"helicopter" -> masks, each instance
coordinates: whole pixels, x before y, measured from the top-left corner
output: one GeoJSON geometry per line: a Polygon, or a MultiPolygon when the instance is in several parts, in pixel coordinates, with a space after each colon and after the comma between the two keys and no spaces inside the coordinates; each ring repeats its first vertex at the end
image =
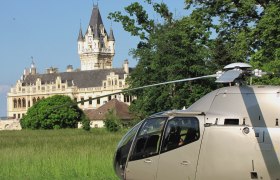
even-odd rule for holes
{"type": "Polygon", "coordinates": [[[150,87],[179,82],[192,81],[198,79],[217,77],[216,83],[229,83],[230,86],[220,88],[210,92],[186,109],[182,110],[171,110],[154,114],[141,121],[127,132],[120,141],[116,149],[114,160],[114,167],[116,175],[121,179],[130,180],[167,180],[174,179],[179,180],[183,179],[190,180],[221,179],[233,180],[248,179],[265,179],[280,180],[280,129],[279,125],[280,113],[280,86],[254,86],[246,85],[245,78],[254,76],[259,77],[268,73],[257,70],[251,70],[251,65],[244,63],[233,63],[224,67],[224,72],[220,71],[212,75],[166,82],[125,90],[126,91],[141,89],[150,87]]]}

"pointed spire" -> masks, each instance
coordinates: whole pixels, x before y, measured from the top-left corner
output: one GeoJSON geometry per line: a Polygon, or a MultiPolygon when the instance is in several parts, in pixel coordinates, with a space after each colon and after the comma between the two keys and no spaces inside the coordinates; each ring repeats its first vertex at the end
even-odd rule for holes
{"type": "Polygon", "coordinates": [[[113,33],[112,26],[110,29],[110,32],[108,40],[111,41],[115,41],[114,34],[113,33]]]}
{"type": "Polygon", "coordinates": [[[99,39],[100,35],[99,34],[99,30],[97,24],[94,29],[94,39],[99,39]]]}
{"type": "MultiPolygon", "coordinates": [[[[89,25],[92,29],[96,27],[97,25],[98,29],[102,23],[103,25],[103,23],[99,9],[98,5],[94,5],[92,11],[91,17],[90,20],[89,25]]],[[[106,30],[105,31],[106,33],[106,30]]]]}
{"type": "Polygon", "coordinates": [[[31,68],[35,68],[35,65],[33,56],[31,56],[32,61],[31,64],[31,68]]]}
{"type": "Polygon", "coordinates": [[[79,32],[78,41],[84,41],[83,32],[82,34],[81,22],[80,24],[80,28],[79,32]]]}

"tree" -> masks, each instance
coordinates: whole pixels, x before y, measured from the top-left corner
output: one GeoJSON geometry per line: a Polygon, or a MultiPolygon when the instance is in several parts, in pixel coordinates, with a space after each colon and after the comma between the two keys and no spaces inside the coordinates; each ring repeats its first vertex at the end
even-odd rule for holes
{"type": "Polygon", "coordinates": [[[20,122],[23,129],[45,129],[68,128],[76,128],[78,121],[82,121],[86,118],[82,110],[78,108],[78,107],[73,101],[70,97],[66,96],[59,95],[55,95],[39,101],[27,110],[27,114],[22,118],[20,122]]]}
{"type": "MultiPolygon", "coordinates": [[[[213,38],[212,50],[213,56],[211,59],[212,64],[218,64],[215,66],[221,66],[226,64],[229,62],[248,62],[255,68],[261,69],[268,72],[279,73],[280,63],[279,59],[280,45],[280,29],[279,25],[280,21],[280,4],[278,0],[249,0],[245,1],[233,0],[226,0],[222,1],[210,0],[206,1],[198,0],[185,0],[187,9],[193,10],[192,17],[195,13],[196,16],[203,16],[205,21],[208,23],[210,28],[216,31],[217,37],[213,38]]],[[[255,83],[262,84],[280,84],[279,78],[271,76],[254,81],[255,83]]]]}
{"type": "Polygon", "coordinates": [[[121,126],[120,118],[116,115],[116,111],[113,109],[111,109],[106,113],[105,118],[106,118],[104,122],[105,124],[106,129],[111,132],[116,132],[120,130],[121,126]]]}
{"type": "MultiPolygon", "coordinates": [[[[131,88],[162,82],[205,75],[210,73],[206,65],[209,58],[208,40],[210,35],[207,25],[201,19],[197,19],[193,17],[185,17],[179,20],[174,20],[166,5],[163,3],[158,4],[151,1],[145,1],[149,4],[152,5],[155,11],[165,20],[162,24],[158,23],[156,24],[154,20],[148,18],[148,14],[139,3],[134,3],[125,8],[130,16],[122,15],[118,12],[113,13],[109,16],[118,22],[122,22],[125,30],[129,31],[133,35],[139,36],[141,40],[138,45],[137,49],[132,50],[132,53],[139,62],[134,70],[130,75],[128,82],[131,88]],[[135,33],[140,31],[144,33],[135,33]]],[[[153,113],[170,109],[178,109],[191,104],[213,88],[213,84],[207,80],[202,80],[195,83],[183,83],[160,86],[132,92],[130,95],[137,96],[137,100],[133,101],[129,109],[141,119],[153,113]]]]}

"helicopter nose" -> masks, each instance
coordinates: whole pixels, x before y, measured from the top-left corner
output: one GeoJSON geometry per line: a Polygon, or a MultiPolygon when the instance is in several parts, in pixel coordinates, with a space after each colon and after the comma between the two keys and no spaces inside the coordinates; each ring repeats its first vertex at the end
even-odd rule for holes
{"type": "Polygon", "coordinates": [[[120,162],[122,161],[121,158],[121,153],[120,149],[118,149],[115,154],[114,159],[114,169],[117,176],[121,179],[125,178],[124,177],[124,170],[125,166],[124,168],[124,163],[120,162]]]}

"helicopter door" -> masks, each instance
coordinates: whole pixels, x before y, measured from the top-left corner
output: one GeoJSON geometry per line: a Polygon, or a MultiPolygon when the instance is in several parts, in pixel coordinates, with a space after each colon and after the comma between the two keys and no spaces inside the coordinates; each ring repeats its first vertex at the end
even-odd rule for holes
{"type": "Polygon", "coordinates": [[[204,127],[203,125],[204,117],[196,118],[198,117],[174,117],[167,122],[166,128],[162,145],[160,157],[158,165],[157,178],[159,180],[167,180],[174,179],[178,180],[185,179],[195,179],[196,168],[198,160],[199,153],[201,141],[200,135],[203,133],[204,127]]]}
{"type": "Polygon", "coordinates": [[[159,156],[159,150],[164,124],[167,117],[160,117],[156,118],[147,119],[143,124],[137,135],[136,139],[135,139],[133,148],[127,164],[125,172],[125,176],[127,180],[138,180],[136,179],[155,180],[159,156]]]}

